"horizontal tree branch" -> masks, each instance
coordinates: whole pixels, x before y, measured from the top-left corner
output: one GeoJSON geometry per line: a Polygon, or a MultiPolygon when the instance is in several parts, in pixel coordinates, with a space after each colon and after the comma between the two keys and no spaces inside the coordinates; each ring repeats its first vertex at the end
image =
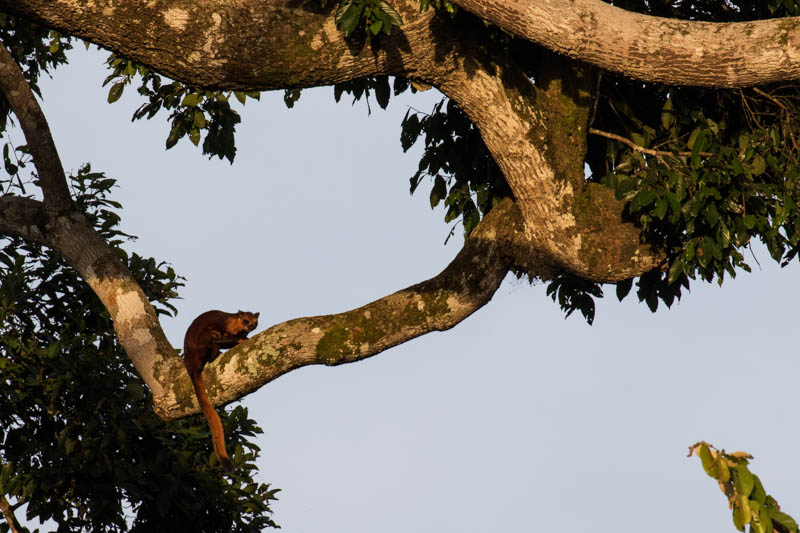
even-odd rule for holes
{"type": "Polygon", "coordinates": [[[113,50],[124,56],[151,67],[172,78],[195,86],[242,90],[263,90],[323,86],[372,75],[399,74],[413,76],[420,48],[430,48],[434,41],[433,10],[420,15],[417,0],[400,0],[393,2],[405,21],[402,28],[380,38],[380,46],[368,46],[358,37],[347,38],[336,28],[332,8],[321,10],[310,3],[291,0],[238,0],[234,2],[221,2],[217,0],[150,0],[146,2],[76,2],[72,0],[0,0],[0,10],[15,13],[113,50]]]}
{"type": "MultiPolygon", "coordinates": [[[[206,367],[204,379],[212,401],[219,404],[234,400],[297,368],[313,364],[338,365],[363,360],[387,349],[430,332],[452,328],[488,302],[502,282],[513,262],[507,254],[522,237],[520,213],[509,199],[497,206],[481,221],[454,260],[437,276],[345,313],[294,319],[271,327],[226,353],[206,367]]],[[[168,420],[199,412],[184,366],[176,362],[170,370],[171,377],[163,380],[174,385],[167,395],[155,398],[156,412],[168,420]]]]}
{"type": "Polygon", "coordinates": [[[670,19],[629,12],[599,0],[451,0],[458,6],[519,36],[575,59],[640,80],[678,85],[724,87],[741,87],[800,78],[800,18],[796,17],[733,23],[716,23],[670,19]]]}

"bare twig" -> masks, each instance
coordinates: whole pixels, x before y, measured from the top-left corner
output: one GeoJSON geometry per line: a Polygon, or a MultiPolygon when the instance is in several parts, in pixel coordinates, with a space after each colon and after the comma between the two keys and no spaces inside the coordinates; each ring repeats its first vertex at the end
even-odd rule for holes
{"type": "MultiPolygon", "coordinates": [[[[650,149],[643,147],[624,137],[613,133],[607,132],[594,128],[590,128],[589,133],[621,142],[634,150],[656,157],[673,156],[690,156],[694,153],[690,151],[679,152],[663,151],[650,149]]],[[[707,152],[698,152],[698,155],[706,157],[713,157],[715,154],[707,152]]]]}

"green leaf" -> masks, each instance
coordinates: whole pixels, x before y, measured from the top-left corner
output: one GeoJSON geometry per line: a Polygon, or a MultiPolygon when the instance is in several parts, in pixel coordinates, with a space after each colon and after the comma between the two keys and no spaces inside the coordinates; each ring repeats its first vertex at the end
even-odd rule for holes
{"type": "Polygon", "coordinates": [[[431,208],[434,208],[445,196],[447,192],[446,184],[441,175],[437,175],[434,181],[434,185],[430,194],[430,200],[431,208]]]}
{"type": "Polygon", "coordinates": [[[727,460],[721,455],[716,458],[715,466],[717,473],[717,480],[721,483],[727,483],[730,479],[730,470],[728,466],[727,460]]]}
{"type": "Polygon", "coordinates": [[[758,176],[762,174],[766,171],[766,162],[764,158],[760,154],[756,154],[750,166],[750,171],[753,175],[758,176]]]}
{"type": "Polygon", "coordinates": [[[382,109],[386,109],[389,102],[391,89],[389,83],[388,76],[380,76],[375,79],[375,83],[374,87],[376,99],[379,105],[382,109]]]}
{"type": "Polygon", "coordinates": [[[712,477],[716,477],[716,473],[713,468],[714,459],[707,444],[702,444],[697,452],[697,453],[701,460],[701,463],[705,472],[712,477]]]}
{"type": "Polygon", "coordinates": [[[739,497],[736,502],[733,512],[733,521],[736,528],[740,531],[744,531],[746,525],[750,523],[751,517],[751,512],[749,502],[746,498],[739,497]]]}
{"type": "Polygon", "coordinates": [[[364,6],[361,2],[353,0],[346,0],[339,4],[334,18],[337,28],[347,36],[357,27],[360,21],[364,6]]]}
{"type": "Polygon", "coordinates": [[[678,258],[674,258],[673,262],[668,271],[667,283],[671,285],[683,274],[683,262],[678,258]]]}
{"type": "Polygon", "coordinates": [[[197,128],[193,128],[189,131],[188,135],[191,142],[196,146],[198,145],[201,137],[200,134],[199,130],[197,128]]]}
{"type": "Polygon", "coordinates": [[[727,226],[724,222],[720,221],[717,232],[718,236],[718,240],[721,246],[725,248],[729,247],[730,241],[730,232],[727,226]]]}
{"type": "Polygon", "coordinates": [[[755,481],[753,490],[750,497],[760,505],[764,505],[767,499],[767,495],[763,486],[758,477],[759,476],[753,475],[755,481]]]}
{"type": "Polygon", "coordinates": [[[652,292],[647,294],[645,298],[646,303],[651,312],[656,313],[658,306],[658,298],[656,292],[652,292]]]}
{"type": "Polygon", "coordinates": [[[190,107],[194,107],[198,105],[200,97],[198,93],[189,93],[184,96],[181,105],[183,106],[190,107]]]}
{"type": "Polygon", "coordinates": [[[695,135],[693,140],[690,136],[689,146],[691,147],[692,153],[691,160],[692,166],[696,168],[700,165],[699,154],[702,151],[707,147],[709,143],[708,136],[705,130],[699,130],[699,132],[695,135]]]}
{"type": "Polygon", "coordinates": [[[201,129],[206,127],[207,123],[205,116],[202,110],[198,109],[195,109],[193,115],[193,123],[197,128],[201,129]]]}
{"type": "Polygon", "coordinates": [[[759,514],[759,523],[763,532],[766,533],[773,533],[773,527],[772,520],[766,507],[761,507],[759,514]]]}
{"type": "Polygon", "coordinates": [[[621,281],[616,284],[616,294],[619,301],[621,301],[627,296],[631,289],[633,282],[633,278],[621,281]]]}
{"type": "Polygon", "coordinates": [[[697,255],[699,263],[705,268],[709,264],[713,257],[714,253],[714,249],[713,242],[709,239],[705,238],[701,243],[700,247],[697,251],[697,255]]]}
{"type": "Polygon", "coordinates": [[[652,214],[659,219],[663,219],[666,214],[667,210],[669,206],[667,199],[665,197],[661,197],[657,199],[655,208],[652,214]]]}
{"type": "Polygon", "coordinates": [[[643,207],[648,205],[654,201],[656,197],[656,193],[650,190],[640,190],[634,197],[631,201],[629,205],[629,209],[633,212],[639,211],[643,207]]]}
{"type": "Polygon", "coordinates": [[[468,236],[475,227],[476,227],[480,220],[480,215],[472,200],[470,199],[463,205],[462,216],[465,234],[468,236]]]}
{"type": "Polygon", "coordinates": [[[661,120],[662,125],[664,129],[668,129],[674,124],[676,120],[672,100],[668,98],[665,103],[662,109],[661,120]]]}
{"type": "MultiPolygon", "coordinates": [[[[398,12],[388,3],[382,0],[378,0],[375,3],[376,6],[388,16],[392,24],[399,26],[403,24],[402,18],[398,12]]],[[[387,28],[387,33],[389,29],[391,28],[387,28]]]]}
{"type": "Polygon", "coordinates": [[[719,214],[714,203],[713,202],[707,204],[703,210],[703,214],[704,218],[711,228],[715,227],[720,219],[719,214]]]}
{"type": "Polygon", "coordinates": [[[173,122],[173,126],[167,139],[166,144],[166,148],[169,149],[173,147],[178,141],[182,137],[187,133],[181,122],[177,120],[173,122]]]}
{"type": "Polygon", "coordinates": [[[123,93],[125,82],[117,82],[110,88],[107,99],[108,103],[112,103],[116,102],[120,98],[123,93]]]}
{"type": "Polygon", "coordinates": [[[284,102],[287,108],[293,108],[294,104],[298,101],[301,95],[302,89],[286,89],[284,93],[284,102]]]}
{"type": "Polygon", "coordinates": [[[769,515],[773,522],[778,524],[787,530],[792,532],[797,533],[798,529],[798,525],[796,521],[790,516],[784,513],[773,507],[766,507],[766,508],[769,515]]]}
{"type": "Polygon", "coordinates": [[[744,462],[740,462],[736,467],[734,479],[735,487],[738,494],[744,497],[749,497],[755,485],[755,480],[753,475],[749,470],[744,462]]]}

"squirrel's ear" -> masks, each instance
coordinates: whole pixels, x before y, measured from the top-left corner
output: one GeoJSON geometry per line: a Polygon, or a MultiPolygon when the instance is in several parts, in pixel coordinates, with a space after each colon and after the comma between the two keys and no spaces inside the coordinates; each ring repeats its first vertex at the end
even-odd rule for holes
{"type": "Polygon", "coordinates": [[[244,313],[244,311],[240,310],[238,310],[237,313],[238,314],[240,315],[244,313]]]}
{"type": "Polygon", "coordinates": [[[260,314],[260,312],[256,312],[255,315],[257,318],[260,314]]]}

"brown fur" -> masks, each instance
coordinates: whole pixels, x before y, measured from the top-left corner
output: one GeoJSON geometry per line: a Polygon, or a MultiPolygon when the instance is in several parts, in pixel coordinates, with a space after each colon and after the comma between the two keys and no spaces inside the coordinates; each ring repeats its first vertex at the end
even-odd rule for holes
{"type": "Polygon", "coordinates": [[[193,384],[199,405],[209,424],[214,450],[220,463],[229,473],[233,471],[233,466],[226,452],[223,429],[219,416],[207,396],[202,379],[202,371],[205,365],[218,357],[221,349],[228,349],[242,342],[257,325],[259,313],[244,312],[228,313],[216,310],[212,310],[199,315],[191,324],[187,330],[184,341],[184,362],[193,384]]]}

